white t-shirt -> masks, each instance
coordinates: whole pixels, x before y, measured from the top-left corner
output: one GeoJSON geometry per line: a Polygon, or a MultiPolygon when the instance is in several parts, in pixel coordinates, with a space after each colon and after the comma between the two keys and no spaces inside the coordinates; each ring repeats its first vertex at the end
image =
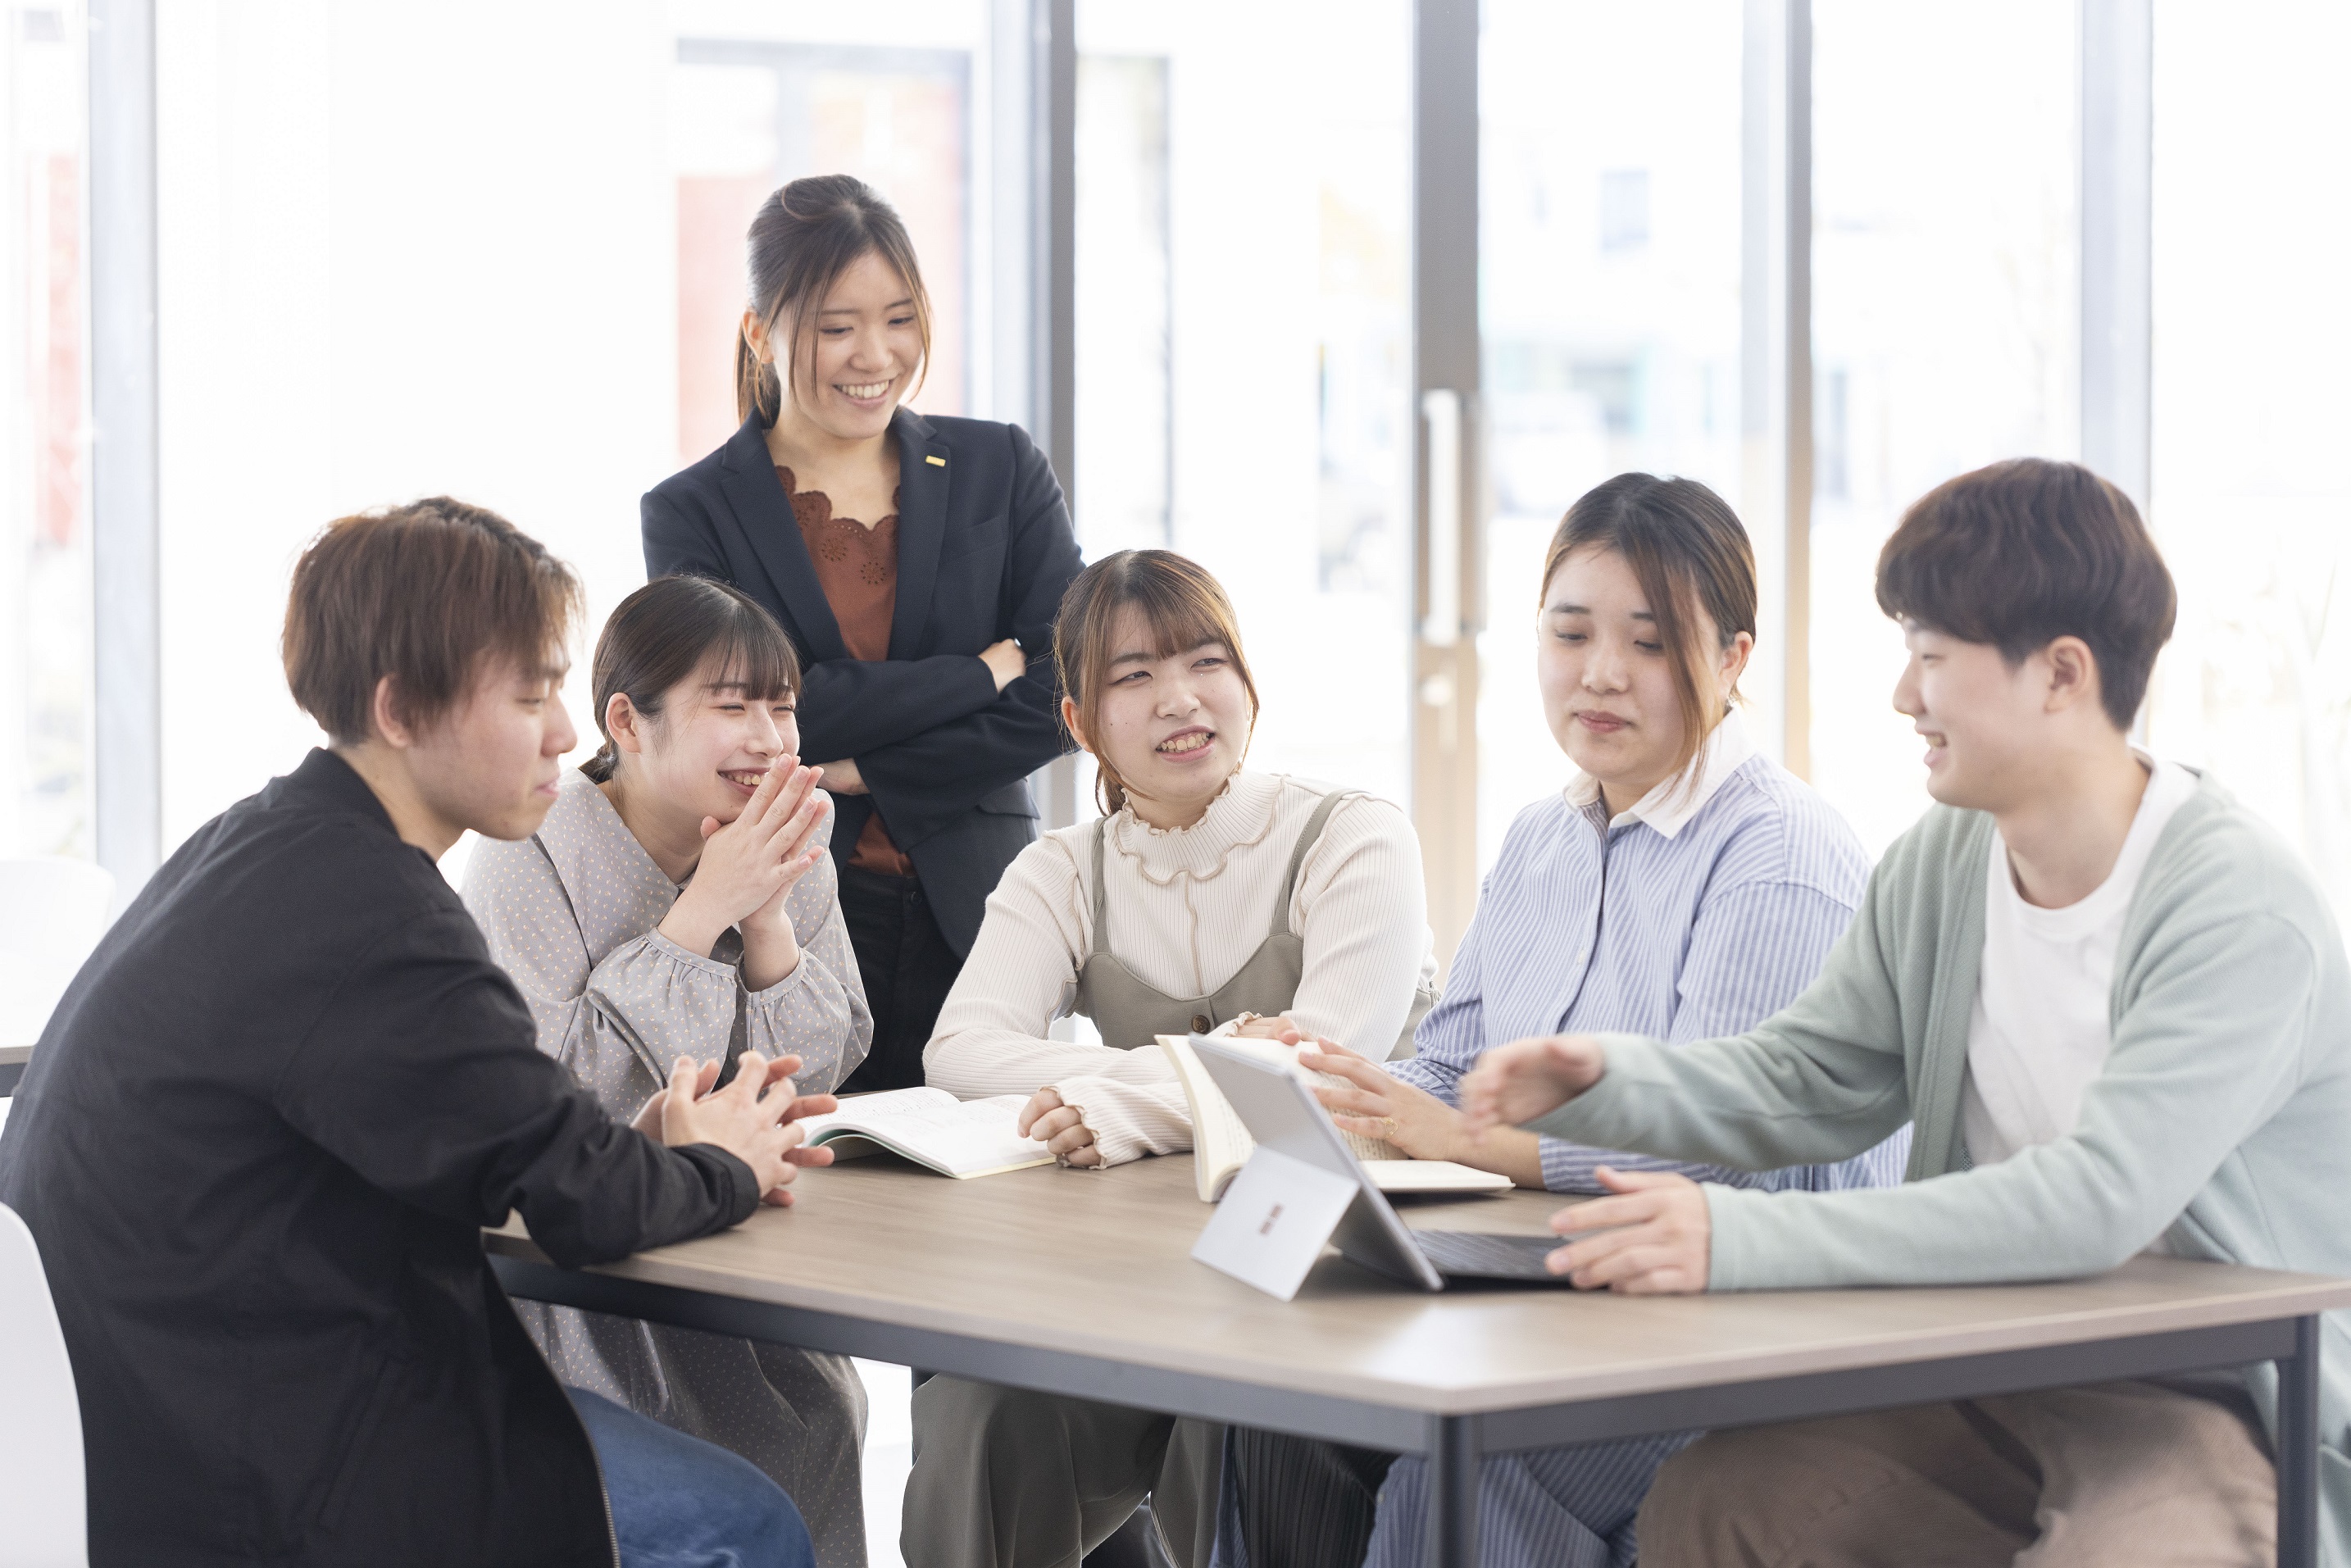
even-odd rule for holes
{"type": "Polygon", "coordinates": [[[1961,1123],[1971,1160],[1978,1166],[1994,1164],[2026,1147],[2051,1142],[2074,1130],[2084,1092],[2103,1070],[2111,1046],[2110,1009],[2116,956],[2128,906],[2157,841],[2173,813],[2195,793],[2197,778],[2177,764],[2138,755],[2151,776],[2126,841],[2105,883],[2082,900],[2059,909],[2030,905],[2017,891],[2005,843],[1995,829],[1989,855],[1984,944],[1970,1030],[1961,1123]]]}

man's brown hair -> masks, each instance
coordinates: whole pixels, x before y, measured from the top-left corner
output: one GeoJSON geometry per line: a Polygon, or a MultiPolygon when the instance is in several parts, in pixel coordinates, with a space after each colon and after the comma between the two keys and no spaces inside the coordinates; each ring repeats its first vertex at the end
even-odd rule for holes
{"type": "Polygon", "coordinates": [[[337,519],[314,539],[295,567],[282,637],[282,654],[292,695],[338,745],[357,745],[373,733],[372,704],[379,681],[390,675],[402,723],[431,727],[465,696],[485,655],[511,657],[525,672],[545,669],[556,657],[581,608],[581,587],[570,570],[538,543],[486,508],[439,497],[337,519]]]}
{"type": "Polygon", "coordinates": [[[1886,615],[1967,642],[1996,646],[2011,668],[2062,635],[2080,637],[2095,659],[2104,709],[2116,728],[2127,731],[2144,697],[2157,656],[2174,629],[2177,600],[2173,580],[2132,501],[2118,488],[2079,464],[2022,457],[1991,465],[1949,480],[1912,505],[1881,551],[1876,576],[1876,600],[1886,615]]]}

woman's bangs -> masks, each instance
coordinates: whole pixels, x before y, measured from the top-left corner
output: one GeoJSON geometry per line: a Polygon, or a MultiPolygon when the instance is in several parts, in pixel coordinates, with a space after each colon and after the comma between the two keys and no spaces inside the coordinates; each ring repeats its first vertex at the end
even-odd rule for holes
{"type": "Polygon", "coordinates": [[[1224,643],[1229,653],[1238,653],[1233,631],[1197,596],[1164,591],[1144,593],[1127,601],[1142,614],[1154,639],[1153,654],[1163,660],[1209,643],[1224,643]]]}
{"type": "Polygon", "coordinates": [[[740,689],[747,700],[768,702],[798,696],[799,664],[789,643],[778,629],[745,616],[712,647],[704,667],[716,672],[709,685],[714,688],[740,689]]]}

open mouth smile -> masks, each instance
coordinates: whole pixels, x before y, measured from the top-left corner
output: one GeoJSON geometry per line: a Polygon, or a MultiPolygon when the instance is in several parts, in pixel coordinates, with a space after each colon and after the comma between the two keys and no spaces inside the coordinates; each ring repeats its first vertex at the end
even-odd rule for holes
{"type": "Polygon", "coordinates": [[[886,394],[893,383],[894,378],[866,383],[836,383],[834,389],[852,401],[860,402],[876,402],[886,394]]]}
{"type": "Polygon", "coordinates": [[[1158,743],[1155,749],[1159,755],[1176,758],[1194,755],[1214,743],[1216,737],[1214,730],[1195,727],[1179,732],[1158,743]]]}

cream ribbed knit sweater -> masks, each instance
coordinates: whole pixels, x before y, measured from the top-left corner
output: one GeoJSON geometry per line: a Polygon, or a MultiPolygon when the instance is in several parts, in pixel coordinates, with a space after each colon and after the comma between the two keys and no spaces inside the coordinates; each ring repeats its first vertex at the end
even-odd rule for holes
{"type": "MultiPolygon", "coordinates": [[[[1144,1040],[1081,1044],[1047,1039],[1049,1025],[1071,1009],[1078,972],[1092,946],[1090,823],[1049,832],[1017,857],[988,901],[986,919],[925,1053],[927,1082],[967,1099],[1056,1087],[1065,1103],[1081,1106],[1106,1165],[1190,1147],[1191,1129],[1182,1092],[1163,1054],[1144,1040]]],[[[1206,995],[1229,980],[1265,938],[1292,848],[1325,787],[1277,774],[1240,771],[1192,828],[1156,831],[1123,810],[1109,819],[1105,859],[1110,948],[1140,977],[1175,998],[1206,995]]],[[[1381,1061],[1392,1050],[1418,987],[1436,976],[1417,841],[1407,817],[1392,803],[1360,794],[1340,801],[1301,867],[1290,916],[1304,945],[1304,972],[1290,1011],[1302,1028],[1381,1061]]]]}

